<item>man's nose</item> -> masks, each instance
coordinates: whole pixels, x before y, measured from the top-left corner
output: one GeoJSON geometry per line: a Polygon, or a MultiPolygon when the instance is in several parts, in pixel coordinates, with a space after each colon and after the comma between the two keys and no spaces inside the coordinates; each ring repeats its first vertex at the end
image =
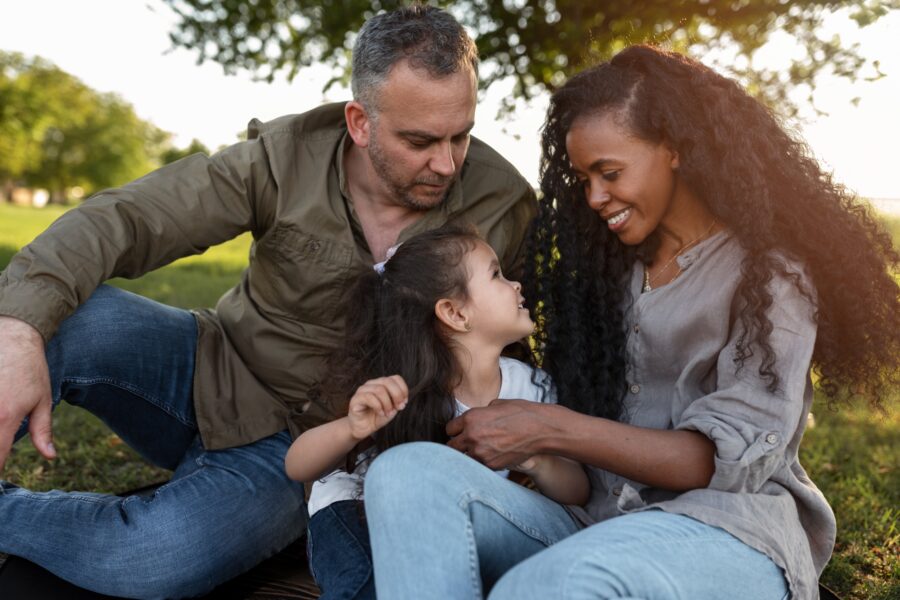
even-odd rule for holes
{"type": "Polygon", "coordinates": [[[455,171],[455,162],[453,157],[451,144],[449,142],[436,145],[436,153],[432,158],[429,165],[432,171],[442,176],[447,177],[452,176],[455,171]]]}

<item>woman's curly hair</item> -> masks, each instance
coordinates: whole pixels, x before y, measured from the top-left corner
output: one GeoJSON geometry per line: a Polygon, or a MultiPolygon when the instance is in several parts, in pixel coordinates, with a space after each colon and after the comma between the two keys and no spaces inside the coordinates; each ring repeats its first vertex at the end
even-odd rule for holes
{"type": "Polygon", "coordinates": [[[876,404],[900,381],[900,306],[896,274],[900,257],[868,206],[823,171],[804,143],[791,136],[767,108],[747,94],[736,82],[689,58],[645,45],[627,48],[607,62],[581,72],[554,93],[542,133],[541,188],[540,210],[530,236],[524,283],[526,297],[539,325],[535,340],[545,368],[558,386],[560,401],[583,413],[618,418],[626,382],[624,311],[629,302],[626,279],[635,261],[651,255],[653,238],[638,247],[626,247],[586,203],[582,186],[576,181],[566,149],[566,136],[577,117],[614,114],[639,138],[652,143],[665,143],[679,154],[679,177],[735,236],[745,252],[737,298],[741,307],[737,368],[759,351],[759,374],[773,392],[779,384],[774,351],[768,340],[773,327],[766,314],[773,301],[767,284],[777,275],[789,277],[815,305],[818,331],[813,358],[820,388],[831,398],[863,391],[876,404]],[[787,271],[778,254],[805,264],[815,289],[804,289],[798,276],[787,271]]]}

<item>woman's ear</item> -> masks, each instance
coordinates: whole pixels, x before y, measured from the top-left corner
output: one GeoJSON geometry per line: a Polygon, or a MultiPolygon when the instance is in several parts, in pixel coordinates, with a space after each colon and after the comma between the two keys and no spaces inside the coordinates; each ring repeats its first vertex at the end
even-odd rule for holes
{"type": "Polygon", "coordinates": [[[464,304],[452,299],[443,298],[437,301],[434,309],[437,319],[453,332],[462,333],[470,331],[471,327],[467,316],[464,311],[464,304]]]}

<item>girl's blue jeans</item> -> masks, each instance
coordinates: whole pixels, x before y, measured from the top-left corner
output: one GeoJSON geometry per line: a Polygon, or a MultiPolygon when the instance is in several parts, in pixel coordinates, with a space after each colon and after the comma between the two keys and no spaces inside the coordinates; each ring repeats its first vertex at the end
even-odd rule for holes
{"type": "Polygon", "coordinates": [[[372,558],[367,525],[363,517],[363,502],[356,500],[347,500],[333,503],[317,511],[309,520],[307,544],[310,570],[322,592],[321,600],[376,600],[372,564],[372,558]]]}
{"type": "Polygon", "coordinates": [[[687,517],[653,510],[616,517],[581,530],[561,505],[507,480],[453,449],[432,443],[411,443],[392,448],[375,459],[365,479],[365,499],[378,597],[392,599],[463,599],[488,597],[492,600],[625,598],[646,600],[759,599],[780,600],[789,597],[785,576],[772,560],[724,531],[687,517]]]}
{"type": "MultiPolygon", "coordinates": [[[[291,440],[286,430],[246,446],[220,451],[206,451],[200,440],[191,396],[198,325],[191,313],[103,285],[62,326],[46,347],[54,406],[63,400],[91,411],[151,463],[174,471],[171,481],[157,489],[152,495],[123,497],[85,492],[33,492],[0,481],[0,551],[29,559],[76,585],[108,595],[138,598],[168,598],[200,595],[274,554],[303,534],[307,518],[302,485],[286,478],[283,461],[291,440]]],[[[27,432],[24,424],[16,439],[27,432]]]]}

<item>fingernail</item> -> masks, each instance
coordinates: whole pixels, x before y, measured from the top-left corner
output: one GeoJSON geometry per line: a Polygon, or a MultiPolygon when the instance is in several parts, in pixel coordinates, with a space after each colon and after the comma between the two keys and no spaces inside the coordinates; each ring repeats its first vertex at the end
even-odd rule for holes
{"type": "Polygon", "coordinates": [[[47,446],[50,453],[55,454],[56,454],[56,452],[54,444],[51,441],[47,446]]]}

